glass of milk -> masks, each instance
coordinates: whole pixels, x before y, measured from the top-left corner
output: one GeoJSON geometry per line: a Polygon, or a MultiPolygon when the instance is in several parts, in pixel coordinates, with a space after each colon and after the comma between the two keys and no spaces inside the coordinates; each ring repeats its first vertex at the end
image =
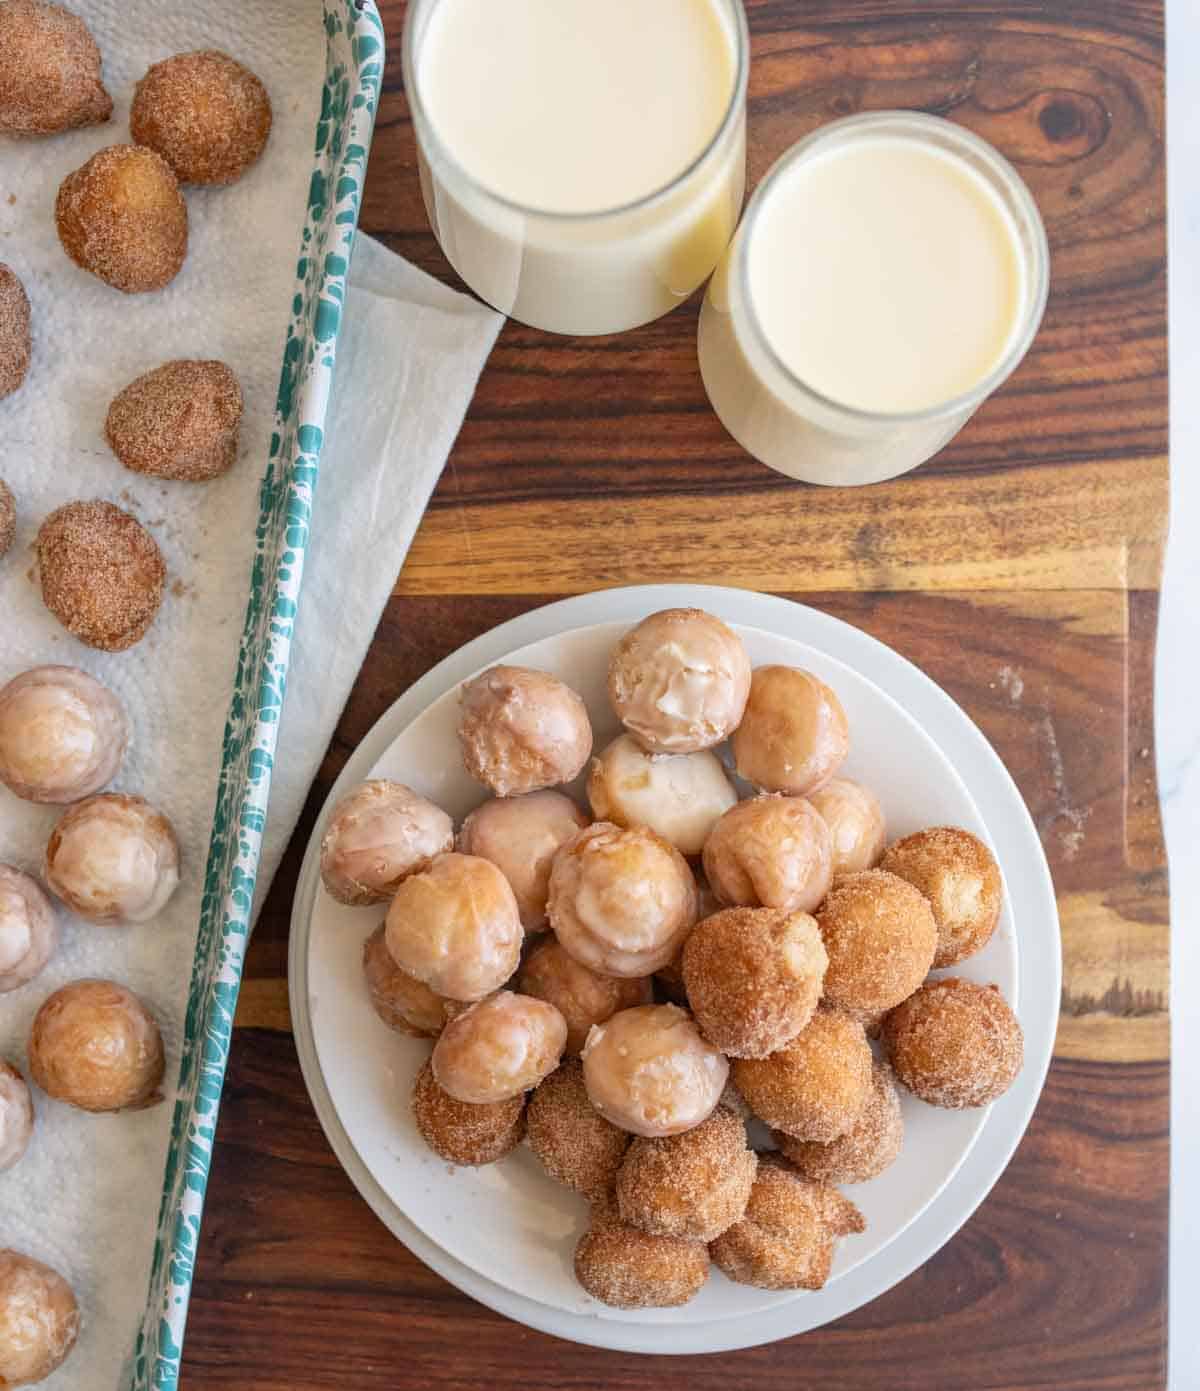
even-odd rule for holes
{"type": "Polygon", "coordinates": [[[448,259],[476,294],[501,311],[534,327],[567,334],[604,334],[625,330],[662,316],[689,296],[710,275],[733,235],[745,193],[745,121],[749,42],[742,0],[410,0],[404,33],[404,77],[417,138],[423,196],[431,225],[448,259]]]}
{"type": "Polygon", "coordinates": [[[1014,169],[989,144],[948,120],[916,113],[886,112],[852,117],[821,128],[787,152],[764,177],[707,292],[698,332],[701,370],[711,402],[726,428],[750,454],[783,473],[814,484],[870,484],[905,473],[937,453],[1020,363],[1038,330],[1048,295],[1049,257],[1045,229],[1031,194],[1014,169]]]}

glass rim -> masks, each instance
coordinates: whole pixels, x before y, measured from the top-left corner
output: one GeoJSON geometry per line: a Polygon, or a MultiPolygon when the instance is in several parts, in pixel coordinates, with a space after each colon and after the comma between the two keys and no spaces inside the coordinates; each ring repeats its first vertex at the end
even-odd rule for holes
{"type": "Polygon", "coordinates": [[[571,212],[541,208],[510,199],[471,175],[440,138],[423,100],[416,76],[416,28],[418,19],[443,0],[409,0],[402,37],[402,72],[405,91],[421,148],[434,151],[442,164],[453,168],[471,190],[514,214],[566,225],[579,225],[639,212],[660,203],[689,181],[726,141],[744,111],[747,98],[750,63],[750,39],[744,0],[718,0],[733,10],[736,70],[728,105],[717,128],[696,157],[666,183],[627,203],[591,210],[571,212]]]}
{"type": "Polygon", "coordinates": [[[1006,381],[1028,352],[1039,329],[1048,300],[1050,256],[1044,223],[1034,197],[1015,167],[990,143],[960,124],[925,112],[892,109],[857,114],[824,124],[784,152],[762,178],[747,205],[735,237],[733,277],[757,346],[787,385],[826,409],[860,424],[887,426],[930,422],[974,410],[1006,381]],[[925,143],[933,131],[970,151],[1007,190],[1032,233],[1032,254],[1026,254],[1019,218],[1015,218],[1023,261],[1029,261],[1031,295],[1021,307],[1021,328],[1008,345],[996,366],[970,390],[916,411],[882,412],[858,408],[820,391],[797,374],[781,357],[763,326],[750,287],[748,249],[753,230],[774,187],[793,165],[812,155],[817,147],[844,134],[870,133],[895,128],[925,143]]]}

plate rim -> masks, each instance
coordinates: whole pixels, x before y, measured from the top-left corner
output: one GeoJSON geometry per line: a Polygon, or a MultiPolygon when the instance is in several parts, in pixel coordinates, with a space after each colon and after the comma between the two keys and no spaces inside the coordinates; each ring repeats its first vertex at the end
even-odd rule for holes
{"type": "MultiPolygon", "coordinates": [[[[305,1084],[328,1142],[361,1196],[395,1236],[435,1272],[488,1307],[529,1327],[587,1345],[638,1353],[689,1354],[738,1350],[809,1331],[866,1305],[931,1259],[967,1222],[1003,1174],[1037,1107],[1052,1055],[1061,989],[1061,939],[1053,884],[1038,833],[1016,784],[991,744],[956,701],[906,657],[851,624],[791,599],[717,586],[669,584],[614,588],[560,600],[509,619],[456,649],[404,691],[379,718],[351,756],[321,808],[305,853],[293,905],[289,942],[288,978],[297,1051],[305,1084]],[[1014,819],[1004,833],[1025,842],[1021,864],[1034,873],[1027,892],[1041,900],[1054,936],[1035,973],[1028,950],[1017,949],[1017,971],[1026,1029],[1026,1063],[1019,1084],[994,1106],[961,1163],[934,1200],[873,1259],[821,1292],[740,1319],[695,1326],[627,1323],[605,1313],[571,1314],[512,1292],[449,1255],[395,1205],[369,1171],[342,1126],[319,1063],[308,1011],[308,936],[317,885],[320,832],[332,807],[348,786],[361,779],[414,717],[471,673],[524,645],[599,623],[638,619],[660,607],[709,607],[728,620],[806,642],[849,665],[895,700],[894,685],[884,686],[867,671],[883,662],[910,688],[900,704],[908,710],[914,695],[951,718],[932,729],[927,716],[916,716],[957,772],[963,760],[945,748],[947,738],[982,763],[978,775],[990,779],[989,799],[1007,803],[1004,813],[1014,819]]],[[[978,789],[968,784],[968,793],[979,803],[978,789]]]]}

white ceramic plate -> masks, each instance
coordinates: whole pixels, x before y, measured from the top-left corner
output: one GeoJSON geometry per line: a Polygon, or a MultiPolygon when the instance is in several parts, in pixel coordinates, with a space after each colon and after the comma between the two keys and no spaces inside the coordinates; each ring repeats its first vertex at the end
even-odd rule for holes
{"type": "Polygon", "coordinates": [[[402,778],[460,818],[484,797],[461,768],[455,735],[457,685],[476,670],[502,660],[553,670],[581,691],[592,715],[599,745],[618,731],[604,696],[604,674],[610,649],[622,630],[656,608],[689,603],[711,609],[739,628],[755,663],[778,661],[812,668],[838,690],[850,719],[853,751],[845,771],[870,783],[883,801],[891,835],[946,822],[973,828],[995,847],[1009,886],[1004,918],[992,944],[957,973],[998,983],[1019,1012],[1027,1039],[1026,1067],[1014,1089],[989,1112],[945,1113],[906,1099],[907,1140],[898,1162],[876,1181],[847,1190],[867,1216],[868,1232],[841,1244],[830,1284],[820,1293],[772,1294],[729,1283],[717,1271],[697,1300],[677,1311],[612,1311],[590,1299],[572,1278],[571,1255],[586,1214],[581,1200],[547,1179],[526,1149],[487,1169],[453,1171],[424,1147],[412,1126],[406,1096],[429,1045],[394,1036],[370,1012],[361,980],[360,947],[383,911],[345,909],[324,895],[315,869],[320,823],[306,858],[296,902],[290,970],[292,998],[302,1065],[319,1114],[342,1163],[381,1218],[419,1255],[460,1287],[526,1323],[578,1340],[632,1350],[691,1352],[743,1346],[811,1328],[860,1305],[922,1263],[955,1231],[997,1178],[1028,1121],[1048,1063],[1058,1006],[1059,942],[1053,894],[1037,834],[1007,773],[968,718],[914,667],[856,630],[800,606],[737,591],[655,586],[588,596],[528,615],[463,648],[411,689],[369,734],[333,791],[330,803],[367,775],[402,778]]]}

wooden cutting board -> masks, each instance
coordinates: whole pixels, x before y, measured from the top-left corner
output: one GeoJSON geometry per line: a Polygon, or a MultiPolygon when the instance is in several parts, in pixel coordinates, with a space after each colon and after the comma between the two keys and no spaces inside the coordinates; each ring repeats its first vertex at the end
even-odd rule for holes
{"type": "MultiPolygon", "coordinates": [[[[948,115],[994,142],[1018,165],[1046,215],[1053,257],[1053,291],[1044,327],[1027,362],[942,456],[906,479],[864,490],[823,491],[787,482],[740,453],[709,410],[695,365],[696,300],[657,324],[610,340],[559,340],[510,324],[504,331],[349,703],[253,941],[223,1106],[185,1356],[186,1388],[526,1388],[664,1386],[714,1391],[745,1385],[854,1391],[887,1387],[1158,1391],[1165,1385],[1168,1104],[1168,892],[1152,756],[1152,663],[1168,497],[1162,0],[748,0],[754,55],[750,110],[752,182],[790,144],[820,123],[860,110],[902,106],[948,115]],[[394,1240],[359,1199],[328,1148],[305,1093],[290,1033],[284,980],[289,909],[301,855],[319,806],[351,750],[404,687],[463,642],[532,606],[589,588],[661,580],[717,582],[788,594],[864,628],[921,666],[969,711],[1007,762],[1041,831],[1060,897],[1066,975],[1055,1061],[1034,1122],[1004,1178],[961,1233],[909,1280],[841,1322],[773,1347],[724,1356],[652,1361],[576,1347],[508,1323],[447,1286],[394,1240]]],[[[386,0],[388,87],[372,154],[362,227],[443,279],[454,280],[424,220],[399,66],[404,0],[386,0]]]]}

